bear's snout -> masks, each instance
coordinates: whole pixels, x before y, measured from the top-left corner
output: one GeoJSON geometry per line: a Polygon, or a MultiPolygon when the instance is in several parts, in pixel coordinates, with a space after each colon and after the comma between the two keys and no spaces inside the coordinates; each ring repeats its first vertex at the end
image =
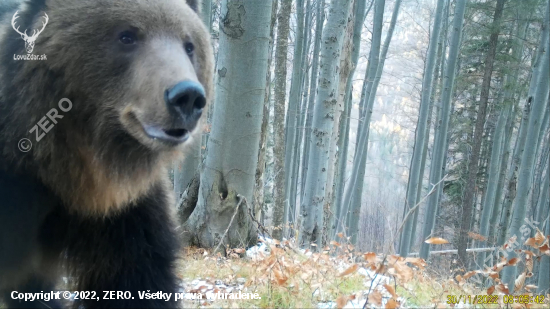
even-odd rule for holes
{"type": "Polygon", "coordinates": [[[189,132],[195,128],[202,114],[203,109],[206,104],[206,98],[204,89],[201,84],[193,81],[181,81],[165,92],[165,101],[168,107],[168,109],[176,119],[180,119],[182,121],[177,125],[189,132]]]}
{"type": "MultiPolygon", "coordinates": [[[[166,90],[165,97],[165,101],[168,105],[169,109],[173,109],[178,113],[185,118],[197,120],[201,117],[202,111],[206,104],[206,100],[204,88],[199,83],[191,81],[184,81],[180,82],[170,89],[166,90]]],[[[195,127],[187,129],[190,131],[195,127]]]]}
{"type": "Polygon", "coordinates": [[[149,137],[173,144],[177,144],[182,143],[188,139],[190,133],[196,128],[206,103],[206,98],[205,91],[202,85],[197,82],[191,81],[181,81],[171,88],[166,90],[164,95],[164,99],[171,118],[171,124],[167,127],[164,126],[160,127],[153,125],[144,124],[145,131],[149,137]]]}

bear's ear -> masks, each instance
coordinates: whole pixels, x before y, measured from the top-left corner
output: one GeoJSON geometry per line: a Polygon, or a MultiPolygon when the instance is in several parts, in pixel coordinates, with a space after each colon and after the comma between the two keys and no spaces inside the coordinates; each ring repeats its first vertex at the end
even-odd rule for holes
{"type": "Polygon", "coordinates": [[[201,0],[186,0],[187,3],[195,12],[200,13],[200,8],[201,0]]]}

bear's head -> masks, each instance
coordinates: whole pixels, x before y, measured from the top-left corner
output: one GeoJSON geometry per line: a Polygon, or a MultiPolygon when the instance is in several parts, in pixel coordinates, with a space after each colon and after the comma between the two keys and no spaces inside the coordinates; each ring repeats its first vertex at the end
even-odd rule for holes
{"type": "Polygon", "coordinates": [[[198,0],[34,0],[21,5],[16,13],[3,22],[0,33],[0,62],[0,146],[4,155],[34,171],[62,197],[67,204],[94,204],[86,207],[95,212],[119,206],[137,198],[161,177],[163,166],[177,155],[201,129],[200,118],[213,96],[213,53],[208,33],[197,13],[198,0]],[[34,39],[33,54],[47,60],[18,60],[27,53],[29,46],[22,40],[24,32],[29,36],[42,30],[34,39]],[[17,141],[26,137],[33,143],[31,152],[22,153],[17,150],[17,141]]]}

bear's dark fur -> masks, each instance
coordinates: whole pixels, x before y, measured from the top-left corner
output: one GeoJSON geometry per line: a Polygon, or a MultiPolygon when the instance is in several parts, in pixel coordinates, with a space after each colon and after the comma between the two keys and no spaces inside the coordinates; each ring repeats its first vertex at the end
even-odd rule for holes
{"type": "Polygon", "coordinates": [[[174,293],[179,289],[174,270],[178,247],[172,210],[174,200],[167,180],[167,166],[196,135],[197,120],[204,106],[212,97],[213,54],[208,34],[197,13],[199,0],[29,0],[25,1],[7,0],[0,5],[0,299],[10,307],[59,307],[59,300],[26,302],[11,298],[13,293],[51,292],[63,268],[67,271],[79,291],[94,291],[95,299],[79,299],[74,302],[75,307],[82,305],[86,308],[154,308],[175,307],[173,294],[171,301],[139,299],[138,291],[174,293]],[[45,55],[48,60],[15,60],[29,53],[22,34],[30,35],[43,28],[37,37],[32,55],[45,55]],[[192,98],[191,110],[184,108],[189,96],[176,97],[171,94],[189,86],[201,100],[192,98]],[[131,299],[104,299],[104,291],[130,291],[131,299]]]}

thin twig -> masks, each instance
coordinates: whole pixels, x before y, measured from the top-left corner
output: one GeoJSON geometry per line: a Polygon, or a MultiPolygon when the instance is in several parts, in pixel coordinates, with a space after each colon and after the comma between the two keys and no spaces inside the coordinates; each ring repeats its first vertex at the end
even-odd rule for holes
{"type": "Polygon", "coordinates": [[[225,238],[229,230],[239,209],[239,207],[244,200],[247,205],[246,199],[245,197],[239,194],[236,196],[240,199],[237,205],[233,215],[228,226],[220,240],[220,241],[214,250],[213,253],[217,252],[217,251],[225,238]]]}
{"type": "Polygon", "coordinates": [[[393,246],[394,241],[396,236],[399,235],[405,223],[408,219],[408,218],[430,195],[434,193],[439,184],[443,182],[447,177],[449,175],[445,175],[440,181],[433,185],[431,189],[416,205],[409,209],[409,211],[408,211],[396,232],[391,241],[388,245],[393,246]]]}
{"type": "Polygon", "coordinates": [[[256,219],[252,213],[251,207],[250,209],[249,207],[248,212],[250,217],[253,222],[257,224],[257,230],[260,231],[261,229],[261,233],[268,236],[269,238],[273,239],[273,238],[264,226],[259,222],[256,219]]]}

